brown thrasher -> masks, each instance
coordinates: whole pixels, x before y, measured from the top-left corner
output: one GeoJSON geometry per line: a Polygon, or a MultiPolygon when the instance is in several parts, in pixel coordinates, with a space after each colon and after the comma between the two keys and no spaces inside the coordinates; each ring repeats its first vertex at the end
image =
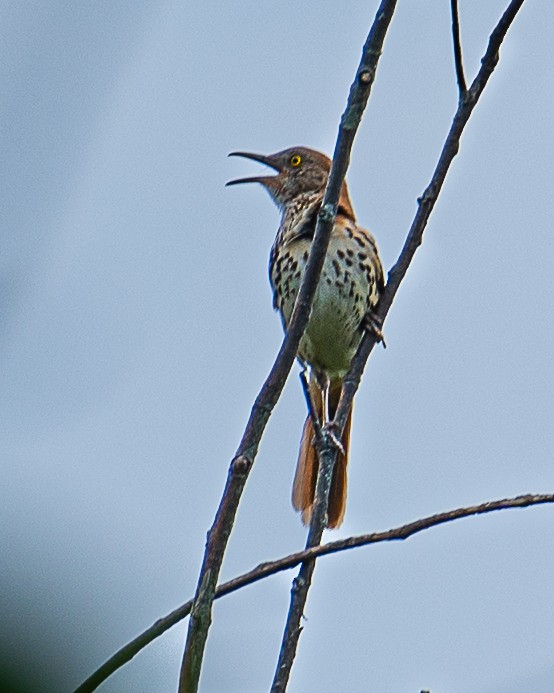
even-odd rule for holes
{"type": "MultiPolygon", "coordinates": [[[[309,374],[308,379],[311,399],[323,424],[333,420],[344,378],[366,327],[378,330],[372,318],[372,312],[384,286],[384,273],[375,241],[370,233],[357,225],[345,181],[342,187],[336,218],[307,326],[298,348],[298,359],[309,374]]],[[[227,185],[255,182],[263,185],[281,211],[282,218],[270,255],[269,271],[274,306],[280,313],[285,331],[290,319],[314,235],[318,211],[321,206],[331,164],[330,159],[322,153],[303,147],[295,147],[270,155],[262,155],[245,152],[233,152],[229,156],[239,156],[263,163],[276,171],[276,175],[250,177],[230,181],[227,185]]],[[[309,523],[314,497],[318,466],[317,453],[313,445],[314,431],[312,421],[309,414],[304,425],[292,495],[292,506],[301,513],[304,524],[309,523]]],[[[343,519],[346,505],[347,465],[352,410],[350,409],[333,473],[328,510],[328,528],[338,527],[343,519]]]]}

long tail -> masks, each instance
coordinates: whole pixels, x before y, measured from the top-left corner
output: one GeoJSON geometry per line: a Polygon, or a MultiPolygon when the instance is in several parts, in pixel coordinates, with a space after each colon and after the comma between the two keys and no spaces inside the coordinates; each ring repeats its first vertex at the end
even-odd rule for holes
{"type": "MultiPolygon", "coordinates": [[[[302,521],[305,525],[309,524],[315,493],[315,489],[319,464],[316,450],[313,445],[314,431],[311,419],[309,414],[304,424],[292,493],[292,504],[294,509],[302,513],[302,521]]],[[[333,472],[328,509],[328,528],[335,528],[341,525],[344,517],[346,506],[347,484],[347,468],[352,411],[352,407],[348,414],[345,428],[342,437],[342,444],[346,454],[339,452],[333,472]]],[[[329,401],[330,417],[334,417],[341,391],[342,381],[336,381],[331,384],[329,395],[329,401]]],[[[322,398],[320,389],[313,377],[309,379],[312,392],[312,398],[318,405],[318,414],[321,419],[322,409],[322,398]]]]}

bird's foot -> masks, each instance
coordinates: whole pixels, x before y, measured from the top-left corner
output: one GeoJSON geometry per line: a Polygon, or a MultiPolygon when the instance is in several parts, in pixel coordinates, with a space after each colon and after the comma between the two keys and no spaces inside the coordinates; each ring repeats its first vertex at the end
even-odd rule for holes
{"type": "Polygon", "coordinates": [[[365,317],[362,324],[363,324],[364,329],[374,334],[378,342],[382,343],[384,349],[387,347],[383,332],[382,331],[382,320],[374,313],[371,310],[365,317]]]}
{"type": "Polygon", "coordinates": [[[323,427],[324,438],[326,438],[331,441],[332,445],[335,447],[344,455],[346,454],[344,447],[337,433],[336,426],[334,422],[327,422],[323,427]]]}

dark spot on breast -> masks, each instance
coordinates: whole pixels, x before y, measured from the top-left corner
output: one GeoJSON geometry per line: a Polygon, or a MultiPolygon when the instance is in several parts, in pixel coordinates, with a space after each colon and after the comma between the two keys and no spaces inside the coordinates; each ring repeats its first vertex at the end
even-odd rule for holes
{"type": "Polygon", "coordinates": [[[348,267],[352,267],[353,263],[352,259],[348,258],[345,258],[345,263],[348,267]]]}
{"type": "Polygon", "coordinates": [[[358,253],[358,257],[360,260],[364,260],[368,257],[366,253],[360,252],[358,253]]]}
{"type": "Polygon", "coordinates": [[[348,248],[346,252],[347,252],[347,254],[351,259],[354,255],[354,251],[350,248],[348,248]]]}
{"type": "Polygon", "coordinates": [[[344,259],[345,258],[345,254],[341,249],[337,249],[337,255],[340,259],[344,259]]]}
{"type": "Polygon", "coordinates": [[[304,262],[307,262],[309,254],[308,250],[307,252],[306,250],[303,255],[303,258],[304,262]]]}
{"type": "Polygon", "coordinates": [[[330,284],[332,283],[330,278],[328,277],[326,277],[326,282],[328,285],[332,285],[330,284]]]}
{"type": "Polygon", "coordinates": [[[337,276],[337,278],[340,274],[341,269],[339,263],[336,259],[332,259],[332,264],[337,276]]]}

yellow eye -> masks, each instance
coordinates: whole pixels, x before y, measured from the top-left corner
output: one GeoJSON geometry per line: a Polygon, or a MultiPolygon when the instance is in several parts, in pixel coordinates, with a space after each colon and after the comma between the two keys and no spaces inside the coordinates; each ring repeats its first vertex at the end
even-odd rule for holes
{"type": "Polygon", "coordinates": [[[302,158],[300,155],[296,154],[291,157],[290,162],[291,166],[295,168],[299,167],[300,166],[302,162],[302,158]]]}

